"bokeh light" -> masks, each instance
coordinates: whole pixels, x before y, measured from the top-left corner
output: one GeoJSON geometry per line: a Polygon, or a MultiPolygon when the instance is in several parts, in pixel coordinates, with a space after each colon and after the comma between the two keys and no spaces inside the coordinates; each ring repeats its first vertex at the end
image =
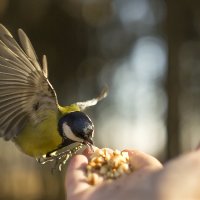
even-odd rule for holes
{"type": "Polygon", "coordinates": [[[118,65],[113,77],[112,90],[112,104],[108,110],[108,106],[102,109],[98,132],[103,135],[98,136],[98,142],[100,139],[102,144],[106,143],[108,137],[109,139],[109,143],[115,148],[125,148],[127,145],[133,148],[136,147],[150,153],[155,154],[163,150],[164,150],[166,140],[165,117],[164,119],[167,105],[166,95],[163,88],[158,88],[158,83],[163,81],[164,76],[166,69],[166,47],[165,42],[161,39],[153,37],[142,37],[137,40],[128,58],[118,65]],[[105,123],[105,117],[108,117],[107,123],[105,123]],[[157,140],[160,140],[159,144],[157,144],[157,140]]]}

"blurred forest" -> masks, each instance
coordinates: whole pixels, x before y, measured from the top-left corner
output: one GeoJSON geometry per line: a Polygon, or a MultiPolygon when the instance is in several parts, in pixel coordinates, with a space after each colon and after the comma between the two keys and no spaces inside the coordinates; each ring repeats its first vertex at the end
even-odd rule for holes
{"type": "MultiPolygon", "coordinates": [[[[30,38],[39,58],[45,53],[48,59],[49,73],[50,80],[56,91],[61,105],[67,105],[74,102],[86,100],[95,97],[106,83],[109,88],[109,96],[96,106],[86,110],[94,122],[96,127],[95,144],[99,147],[107,147],[120,149],[127,148],[136,148],[151,154],[155,156],[163,162],[184,152],[194,149],[200,141],[199,133],[200,129],[200,7],[200,1],[194,0],[71,0],[0,0],[0,22],[6,26],[17,39],[17,29],[22,28],[30,38]]],[[[65,198],[64,187],[65,170],[51,175],[51,165],[40,165],[33,159],[20,152],[12,142],[6,142],[0,139],[0,199],[19,199],[40,200],[45,199],[52,200],[65,198]]]]}

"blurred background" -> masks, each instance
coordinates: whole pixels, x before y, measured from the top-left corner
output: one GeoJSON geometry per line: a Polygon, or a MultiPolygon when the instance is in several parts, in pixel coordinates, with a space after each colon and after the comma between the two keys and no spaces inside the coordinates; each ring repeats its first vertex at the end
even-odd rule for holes
{"type": "MultiPolygon", "coordinates": [[[[58,98],[61,105],[67,105],[74,102],[86,100],[97,96],[106,83],[109,88],[109,96],[95,107],[86,110],[94,121],[96,129],[95,142],[98,147],[107,147],[120,149],[129,148],[136,148],[153,155],[164,162],[182,153],[190,151],[196,147],[200,140],[199,132],[200,128],[200,23],[200,1],[194,0],[78,0],[0,0],[0,20],[13,34],[17,39],[17,29],[22,28],[29,36],[40,59],[46,53],[48,60],[50,80],[57,92],[58,98]]],[[[33,159],[23,154],[10,142],[6,142],[0,139],[0,199],[16,199],[43,200],[65,199],[64,190],[65,171],[51,174],[51,165],[40,165],[33,159]]]]}

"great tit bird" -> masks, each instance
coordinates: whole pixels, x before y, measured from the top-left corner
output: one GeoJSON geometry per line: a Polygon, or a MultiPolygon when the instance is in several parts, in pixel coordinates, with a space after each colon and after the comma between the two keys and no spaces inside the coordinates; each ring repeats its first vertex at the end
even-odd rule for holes
{"type": "Polygon", "coordinates": [[[42,156],[47,157],[53,157],[55,152],[60,149],[76,142],[83,144],[89,145],[93,144],[94,126],[91,119],[82,111],[87,107],[97,104],[97,102],[106,96],[107,92],[103,91],[99,97],[83,102],[78,102],[68,106],[63,107],[59,105],[55,91],[48,79],[47,57],[43,54],[42,65],[39,62],[34,49],[28,37],[22,29],[18,30],[20,45],[19,45],[8,30],[2,25],[0,25],[0,137],[2,137],[6,140],[11,140],[26,154],[33,157],[38,158],[42,156]]]}

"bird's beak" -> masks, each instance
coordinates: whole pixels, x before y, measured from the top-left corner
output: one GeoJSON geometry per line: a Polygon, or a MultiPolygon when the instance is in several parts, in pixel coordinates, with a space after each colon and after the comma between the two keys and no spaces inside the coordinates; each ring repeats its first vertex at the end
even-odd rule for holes
{"type": "Polygon", "coordinates": [[[90,146],[94,144],[93,140],[91,139],[93,138],[87,138],[87,140],[84,140],[83,143],[90,146]]]}
{"type": "Polygon", "coordinates": [[[93,142],[92,138],[87,138],[87,140],[85,140],[84,139],[83,144],[87,145],[92,152],[94,152],[93,146],[94,142],[93,142]]]}
{"type": "Polygon", "coordinates": [[[88,141],[92,146],[94,143],[92,137],[91,139],[90,137],[88,141]]]}

